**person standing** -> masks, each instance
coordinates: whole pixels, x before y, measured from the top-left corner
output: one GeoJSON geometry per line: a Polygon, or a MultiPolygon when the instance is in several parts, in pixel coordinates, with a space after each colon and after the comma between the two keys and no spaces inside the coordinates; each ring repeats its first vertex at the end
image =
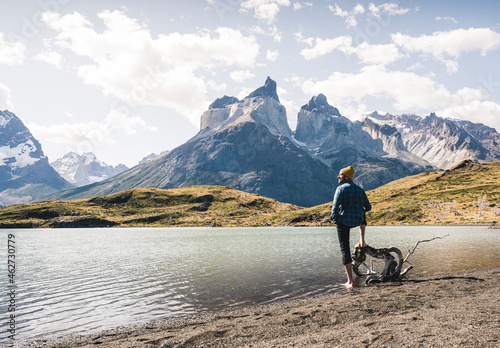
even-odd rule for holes
{"type": "Polygon", "coordinates": [[[336,224],[343,264],[347,275],[348,281],[343,285],[349,289],[353,287],[352,262],[349,243],[350,235],[350,229],[360,225],[360,246],[365,248],[365,225],[366,227],[365,213],[371,210],[371,205],[364,190],[353,182],[355,170],[352,166],[348,167],[341,169],[337,178],[340,185],[336,190],[334,196],[330,220],[336,224]]]}

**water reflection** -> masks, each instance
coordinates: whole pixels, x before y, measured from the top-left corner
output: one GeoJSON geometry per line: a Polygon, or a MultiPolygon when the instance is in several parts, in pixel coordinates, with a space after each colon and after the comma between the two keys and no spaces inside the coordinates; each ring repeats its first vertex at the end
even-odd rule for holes
{"type": "MultiPolygon", "coordinates": [[[[145,323],[155,318],[276,301],[283,298],[294,298],[338,289],[345,276],[341,263],[338,243],[334,227],[324,228],[239,228],[203,229],[185,228],[129,229],[10,230],[16,237],[18,249],[16,254],[18,295],[17,330],[19,339],[46,338],[64,334],[90,332],[122,325],[145,323]]],[[[367,227],[367,242],[377,248],[395,245],[406,255],[407,249],[419,240],[450,234],[446,238],[421,244],[410,260],[415,266],[411,273],[440,273],[500,266],[499,251],[499,231],[478,227],[367,227]]],[[[358,231],[351,232],[351,248],[358,242],[358,231]]],[[[6,320],[2,320],[0,330],[6,333],[6,320]]],[[[0,250],[0,259],[6,260],[6,250],[0,250]]],[[[7,231],[0,231],[3,241],[7,240],[7,231]]],[[[7,318],[7,313],[2,311],[3,319],[7,318]]]]}

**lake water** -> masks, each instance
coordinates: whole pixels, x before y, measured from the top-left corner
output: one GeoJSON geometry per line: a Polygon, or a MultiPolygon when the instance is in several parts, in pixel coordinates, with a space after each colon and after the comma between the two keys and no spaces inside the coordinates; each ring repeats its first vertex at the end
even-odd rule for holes
{"type": "MultiPolygon", "coordinates": [[[[294,227],[290,228],[138,228],[116,229],[54,229],[0,230],[0,263],[3,268],[0,285],[4,294],[1,298],[0,343],[8,343],[10,313],[15,315],[15,342],[36,339],[43,339],[78,333],[89,333],[118,326],[141,324],[160,318],[258,304],[340,290],[339,284],[346,281],[340,258],[339,247],[334,227],[308,228],[294,227]],[[8,256],[15,255],[15,274],[9,279],[8,256]],[[15,243],[16,249],[8,250],[9,237],[15,243]],[[8,312],[8,304],[13,304],[15,312],[8,312]]],[[[500,230],[483,227],[369,227],[366,236],[367,243],[376,248],[396,246],[406,255],[408,249],[419,240],[450,234],[448,237],[421,244],[409,260],[416,266],[410,273],[440,273],[500,266],[500,230]]],[[[359,232],[355,228],[351,232],[351,249],[359,240],[359,232]]]]}

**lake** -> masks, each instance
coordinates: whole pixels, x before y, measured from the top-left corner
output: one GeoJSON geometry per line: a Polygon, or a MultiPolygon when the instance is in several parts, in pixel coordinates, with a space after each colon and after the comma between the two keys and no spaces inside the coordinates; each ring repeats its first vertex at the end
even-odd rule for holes
{"type": "MultiPolygon", "coordinates": [[[[269,228],[160,228],[86,229],[16,229],[0,231],[1,248],[0,259],[3,266],[1,284],[3,297],[0,343],[8,343],[10,313],[15,315],[15,342],[36,339],[44,339],[78,333],[90,333],[118,326],[141,324],[157,319],[271,302],[340,290],[345,277],[334,227],[273,227],[269,228]],[[8,260],[15,261],[15,269],[8,267],[8,260]]],[[[500,230],[480,227],[367,226],[366,242],[376,248],[396,246],[406,255],[409,248],[419,240],[448,235],[444,238],[421,244],[409,260],[415,267],[409,274],[440,273],[500,266],[500,230]]],[[[351,249],[359,240],[359,232],[355,228],[351,232],[351,249]]]]}

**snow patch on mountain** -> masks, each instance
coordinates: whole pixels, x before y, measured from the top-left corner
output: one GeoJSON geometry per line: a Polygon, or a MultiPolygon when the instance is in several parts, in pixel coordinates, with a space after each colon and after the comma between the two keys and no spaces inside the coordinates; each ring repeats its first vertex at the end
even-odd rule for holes
{"type": "Polygon", "coordinates": [[[90,152],[79,155],[74,152],[70,152],[63,157],[51,163],[51,166],[64,178],[69,182],[78,186],[82,186],[101,181],[120,173],[128,169],[125,165],[121,164],[115,167],[111,165],[108,165],[96,158],[94,154],[90,152]]]}
{"type": "Polygon", "coordinates": [[[29,130],[23,123],[14,113],[5,110],[0,112],[0,205],[6,205],[18,203],[25,203],[47,198],[48,196],[56,191],[74,187],[66,181],[49,165],[47,157],[43,153],[41,145],[33,136],[29,130]]]}
{"type": "Polygon", "coordinates": [[[0,146],[0,165],[10,165],[11,168],[23,168],[27,166],[35,164],[40,159],[32,156],[37,150],[36,146],[31,139],[25,143],[21,143],[14,147],[6,146],[0,146]]]}
{"type": "Polygon", "coordinates": [[[8,123],[10,119],[6,117],[4,117],[1,113],[0,116],[0,127],[5,127],[7,123],[8,123]]]}

